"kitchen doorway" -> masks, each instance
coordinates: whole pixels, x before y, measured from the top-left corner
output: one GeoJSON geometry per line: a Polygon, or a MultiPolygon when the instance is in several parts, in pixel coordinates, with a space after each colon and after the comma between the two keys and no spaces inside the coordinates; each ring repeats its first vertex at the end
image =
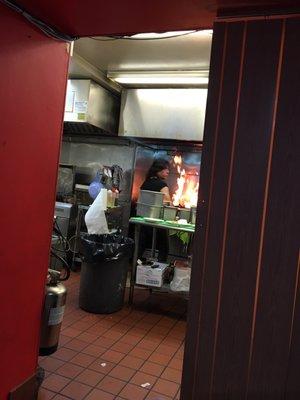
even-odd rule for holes
{"type": "MultiPolygon", "coordinates": [[[[117,223],[123,234],[138,238],[139,232],[137,218],[141,218],[155,231],[162,227],[169,233],[170,254],[164,268],[156,268],[157,251],[154,239],[145,250],[145,264],[135,259],[130,268],[126,294],[129,305],[116,313],[108,315],[91,315],[78,308],[78,293],[80,289],[80,259],[73,266],[71,277],[67,283],[69,295],[59,348],[51,357],[41,360],[41,364],[51,375],[44,381],[43,390],[52,393],[57,382],[63,379],[66,383],[58,393],[71,397],[79,389],[88,396],[112,396],[106,398],[140,399],[179,399],[183,360],[189,290],[198,193],[201,188],[200,171],[211,40],[212,31],[194,31],[190,32],[175,32],[153,38],[137,35],[130,37],[86,38],[76,41],[70,67],[60,168],[74,167],[72,188],[79,207],[89,207],[93,200],[89,196],[89,186],[100,167],[109,168],[116,164],[122,169],[125,179],[120,188],[118,201],[122,208],[122,217],[117,223]],[[140,197],[140,187],[153,160],[166,159],[171,167],[168,182],[172,202],[161,209],[159,219],[162,226],[157,226],[151,215],[136,212],[140,197]],[[158,274],[152,282],[146,281],[150,269],[158,274]]],[[[69,202],[71,195],[60,192],[60,202],[69,202]]],[[[149,202],[146,213],[157,205],[149,202]]],[[[78,250],[73,243],[73,255],[78,250]]]]}

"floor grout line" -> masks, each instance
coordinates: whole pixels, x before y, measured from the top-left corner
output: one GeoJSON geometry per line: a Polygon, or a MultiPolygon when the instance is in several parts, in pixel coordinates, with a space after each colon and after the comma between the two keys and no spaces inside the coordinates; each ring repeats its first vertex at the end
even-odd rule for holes
{"type": "MultiPolygon", "coordinates": [[[[181,327],[179,323],[185,324],[183,317],[183,311],[178,313],[179,308],[177,308],[178,300],[175,304],[168,304],[164,315],[151,311],[151,307],[155,308],[160,305],[155,301],[147,306],[147,299],[140,296],[140,307],[128,309],[121,316],[108,327],[103,324],[103,328],[107,328],[99,335],[88,331],[98,323],[101,328],[101,321],[111,321],[109,316],[102,316],[91,324],[88,323],[87,318],[96,314],[82,314],[82,310],[77,307],[77,301],[74,301],[79,289],[76,286],[76,282],[72,282],[72,290],[69,290],[69,304],[67,304],[68,311],[65,317],[71,317],[72,321],[68,321],[61,333],[66,339],[69,335],[64,335],[64,330],[70,328],[79,334],[68,338],[65,343],[59,346],[60,349],[71,350],[75,355],[69,360],[64,360],[60,358],[55,358],[55,352],[51,358],[61,361],[63,364],[52,371],[47,371],[49,377],[54,374],[68,379],[68,383],[58,392],[45,388],[50,392],[62,395],[62,390],[72,382],[81,383],[75,379],[86,370],[91,370],[100,374],[101,372],[89,367],[98,359],[100,363],[103,355],[111,350],[123,356],[116,362],[103,359],[103,362],[113,363],[113,367],[98,381],[96,385],[85,384],[89,390],[82,400],[88,397],[92,390],[97,389],[109,394],[113,396],[121,398],[120,394],[127,385],[131,384],[136,387],[141,387],[141,385],[130,381],[140,372],[153,377],[153,382],[146,394],[144,398],[148,396],[150,392],[155,392],[153,389],[160,378],[178,386],[178,391],[171,398],[175,399],[180,390],[180,385],[176,379],[170,379],[162,378],[162,376],[169,367],[181,373],[181,369],[170,367],[170,363],[176,359],[182,361],[183,356],[178,354],[183,348],[184,340],[181,327]],[[110,378],[110,373],[128,356],[133,357],[141,361],[139,368],[132,368],[127,365],[124,367],[134,369],[134,374],[128,379],[124,380],[119,378],[114,378],[124,382],[124,386],[117,394],[113,394],[97,386],[106,378],[110,378]],[[100,356],[84,353],[84,350],[91,345],[95,345],[95,342],[104,337],[110,330],[117,332],[121,335],[118,339],[113,339],[113,343],[109,344],[100,356]],[[138,337],[132,348],[124,353],[121,351],[113,349],[116,344],[121,342],[126,335],[138,337]],[[68,343],[73,340],[86,341],[79,338],[84,332],[96,337],[79,350],[67,347],[68,343]],[[62,367],[69,364],[83,368],[83,370],[71,378],[61,374],[57,371],[62,367]],[[162,368],[159,376],[140,370],[148,361],[162,368]],[[84,366],[71,362],[78,354],[83,354],[89,356],[93,359],[89,365],[84,366]],[[151,342],[151,332],[153,337],[157,336],[158,340],[152,349],[139,345],[145,340],[151,342]],[[164,356],[170,359],[161,364],[149,359],[155,354],[164,356]],[[169,354],[156,352],[160,346],[166,346],[174,349],[169,354]],[[149,354],[146,358],[130,354],[137,349],[143,350],[149,354]],[[167,340],[178,326],[175,338],[175,344],[168,345],[167,340]],[[128,329],[120,331],[114,328],[119,324],[128,326],[128,329]],[[76,328],[76,323],[83,322],[84,318],[87,322],[86,326],[81,328],[76,328]],[[174,320],[167,324],[160,324],[166,317],[174,320]],[[124,323],[131,316],[135,317],[129,325],[124,323]],[[135,328],[141,333],[136,336],[135,333],[130,331],[135,328]],[[143,305],[146,305],[146,311],[139,310],[143,305]],[[175,311],[177,312],[177,318],[172,317],[175,311]],[[76,319],[76,311],[80,314],[76,319]],[[152,315],[156,317],[148,319],[152,315]],[[75,325],[74,329],[71,325],[75,325]]],[[[66,397],[71,399],[71,397],[64,395],[66,397]]]]}

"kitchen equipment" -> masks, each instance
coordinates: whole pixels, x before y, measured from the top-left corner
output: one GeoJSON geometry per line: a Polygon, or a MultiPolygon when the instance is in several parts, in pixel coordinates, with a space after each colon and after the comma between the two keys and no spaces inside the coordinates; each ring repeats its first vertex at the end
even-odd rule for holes
{"type": "Polygon", "coordinates": [[[120,103],[120,96],[116,95],[89,79],[69,79],[67,86],[64,120],[68,124],[70,128],[83,133],[88,132],[90,133],[94,131],[93,127],[96,127],[107,133],[114,133],[118,131],[118,119],[120,103]],[[75,123],[77,127],[71,127],[75,123]]]}
{"type": "Polygon", "coordinates": [[[56,202],[55,205],[55,216],[58,227],[64,237],[68,237],[72,234],[71,230],[75,229],[75,222],[77,211],[76,213],[76,208],[77,207],[72,204],[68,203],[56,202]]]}
{"type": "Polygon", "coordinates": [[[176,207],[170,206],[164,206],[163,211],[163,219],[166,221],[175,221],[177,214],[178,209],[176,207]]]}
{"type": "Polygon", "coordinates": [[[160,219],[162,215],[163,210],[163,206],[150,205],[138,202],[137,205],[137,216],[143,217],[156,218],[160,219]]]}
{"type": "MultiPolygon", "coordinates": [[[[71,238],[75,233],[76,228],[77,206],[69,203],[57,202],[55,204],[54,224],[54,228],[56,231],[52,240],[52,245],[55,250],[56,251],[65,257],[67,262],[71,265],[72,256],[72,252],[66,251],[65,246],[65,242],[71,238]],[[57,235],[59,235],[61,239],[57,240],[57,235]]],[[[60,270],[61,264],[57,258],[50,256],[50,264],[51,268],[55,270],[60,270]]]]}
{"type": "Polygon", "coordinates": [[[162,206],[163,204],[163,193],[161,192],[157,192],[146,190],[140,190],[140,192],[138,202],[141,203],[148,205],[158,206],[162,206]]]}
{"type": "Polygon", "coordinates": [[[178,217],[181,221],[182,220],[190,221],[190,209],[184,208],[179,208],[178,213],[178,217]]]}
{"type": "Polygon", "coordinates": [[[190,223],[193,224],[197,223],[196,222],[197,207],[191,207],[190,223]]]}
{"type": "Polygon", "coordinates": [[[76,200],[78,205],[83,205],[87,206],[91,204],[93,201],[93,200],[90,196],[88,191],[89,187],[88,185],[76,184],[75,187],[75,194],[76,200]]]}
{"type": "MultiPolygon", "coordinates": [[[[63,244],[61,240],[58,235],[52,234],[51,243],[51,247],[54,251],[58,251],[62,256],[63,254],[63,244]]],[[[50,254],[50,265],[53,270],[59,270],[61,266],[61,264],[59,260],[57,258],[50,254]]]]}
{"type": "Polygon", "coordinates": [[[64,164],[60,164],[59,167],[58,171],[57,186],[57,200],[61,200],[64,201],[64,199],[73,195],[75,180],[76,167],[74,165],[64,164]]]}

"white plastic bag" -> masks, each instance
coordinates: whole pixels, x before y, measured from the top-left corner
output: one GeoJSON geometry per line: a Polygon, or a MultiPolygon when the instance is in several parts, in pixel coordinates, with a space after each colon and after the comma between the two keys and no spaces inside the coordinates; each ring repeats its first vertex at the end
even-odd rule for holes
{"type": "Polygon", "coordinates": [[[109,233],[107,222],[105,214],[105,211],[107,207],[107,190],[102,188],[100,192],[90,207],[85,216],[85,221],[87,228],[89,234],[105,234],[109,233]]]}
{"type": "Polygon", "coordinates": [[[186,268],[180,267],[176,267],[175,265],[174,272],[174,276],[172,281],[170,284],[170,289],[173,291],[179,291],[188,292],[190,287],[191,268],[189,267],[184,267],[186,268]]]}

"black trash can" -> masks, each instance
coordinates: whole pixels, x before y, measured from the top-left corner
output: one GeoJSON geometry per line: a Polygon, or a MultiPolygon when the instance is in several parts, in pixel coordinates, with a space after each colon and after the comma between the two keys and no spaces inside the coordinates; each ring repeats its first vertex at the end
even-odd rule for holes
{"type": "Polygon", "coordinates": [[[124,304],[124,298],[129,260],[133,253],[134,240],[120,235],[92,235],[83,233],[81,236],[80,247],[80,251],[83,257],[80,280],[79,305],[81,309],[93,313],[112,313],[121,309],[124,304]]]}

